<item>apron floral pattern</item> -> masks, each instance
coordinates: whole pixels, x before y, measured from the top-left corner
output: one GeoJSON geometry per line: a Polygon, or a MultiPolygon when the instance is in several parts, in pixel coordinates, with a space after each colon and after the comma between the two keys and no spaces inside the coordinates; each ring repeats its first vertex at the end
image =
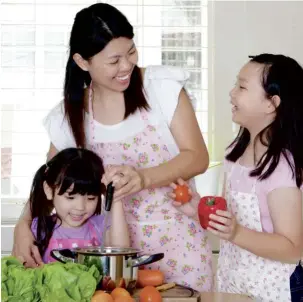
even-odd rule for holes
{"type": "MultiPolygon", "coordinates": [[[[290,288],[290,277],[296,266],[267,259],[260,257],[225,240],[221,240],[220,245],[220,254],[218,262],[218,266],[216,284],[218,291],[232,293],[245,294],[250,296],[258,301],[275,302],[284,302],[291,301],[290,288]]],[[[227,182],[226,193],[228,205],[228,209],[236,216],[238,223],[250,229],[261,232],[262,230],[258,198],[256,194],[256,190],[257,178],[249,194],[232,190],[231,175],[235,166],[240,164],[237,161],[232,167],[227,178],[227,182]]]]}
{"type": "MultiPolygon", "coordinates": [[[[172,190],[168,187],[152,189],[144,190],[124,199],[123,203],[127,221],[130,229],[132,247],[137,248],[146,253],[156,253],[163,252],[166,256],[160,261],[146,267],[153,269],[159,269],[165,273],[166,283],[171,281],[188,286],[200,291],[211,291],[213,281],[212,264],[212,252],[205,231],[200,227],[199,223],[178,212],[172,205],[172,201],[166,194],[172,190]]],[[[106,143],[98,143],[94,141],[94,125],[91,92],[89,102],[89,113],[92,138],[90,148],[101,157],[105,165],[129,165],[138,169],[156,166],[169,161],[172,157],[163,138],[157,128],[149,123],[147,112],[141,111],[140,115],[145,124],[144,130],[122,141],[106,143]]]]}

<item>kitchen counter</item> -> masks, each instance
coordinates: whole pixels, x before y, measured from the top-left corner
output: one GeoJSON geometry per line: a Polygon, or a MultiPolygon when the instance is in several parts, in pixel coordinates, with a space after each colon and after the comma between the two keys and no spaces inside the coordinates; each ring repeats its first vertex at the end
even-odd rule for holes
{"type": "Polygon", "coordinates": [[[253,300],[251,298],[241,295],[232,294],[222,293],[201,293],[200,300],[200,302],[252,302],[253,300]]]}
{"type": "MultiPolygon", "coordinates": [[[[178,285],[177,286],[166,291],[161,292],[162,298],[162,302],[252,302],[253,300],[246,296],[238,295],[234,294],[220,293],[200,293],[178,285]]],[[[139,302],[139,294],[140,290],[136,290],[134,295],[135,301],[139,302]]]]}

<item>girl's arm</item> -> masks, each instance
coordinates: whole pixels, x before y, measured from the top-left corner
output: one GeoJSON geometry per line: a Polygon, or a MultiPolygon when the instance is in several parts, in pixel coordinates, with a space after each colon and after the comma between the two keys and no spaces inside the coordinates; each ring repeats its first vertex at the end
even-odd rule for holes
{"type": "Polygon", "coordinates": [[[128,227],[125,217],[122,201],[115,201],[117,202],[113,202],[112,207],[110,212],[111,226],[109,230],[107,231],[105,241],[106,246],[121,247],[130,247],[130,239],[128,227]]]}
{"type": "Polygon", "coordinates": [[[269,193],[267,198],[270,213],[273,223],[274,233],[259,232],[249,229],[241,225],[237,224],[235,217],[231,213],[223,211],[218,211],[216,215],[210,215],[212,221],[210,231],[221,238],[228,240],[241,247],[261,257],[283,262],[288,263],[297,263],[302,254],[303,242],[302,219],[302,192],[297,188],[277,188],[269,193]],[[223,223],[223,225],[217,224],[216,221],[223,223]]]}

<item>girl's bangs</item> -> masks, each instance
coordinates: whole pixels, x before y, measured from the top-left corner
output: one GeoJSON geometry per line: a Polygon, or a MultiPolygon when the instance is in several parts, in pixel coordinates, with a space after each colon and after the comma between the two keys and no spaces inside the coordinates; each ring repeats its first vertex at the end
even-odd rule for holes
{"type": "Polygon", "coordinates": [[[61,195],[67,192],[71,195],[76,194],[86,195],[101,196],[102,191],[101,175],[97,172],[101,169],[96,169],[91,165],[84,164],[83,162],[75,161],[74,163],[68,166],[62,170],[57,179],[57,186],[60,187],[58,194],[61,195]],[[69,191],[70,187],[73,190],[69,191]]]}

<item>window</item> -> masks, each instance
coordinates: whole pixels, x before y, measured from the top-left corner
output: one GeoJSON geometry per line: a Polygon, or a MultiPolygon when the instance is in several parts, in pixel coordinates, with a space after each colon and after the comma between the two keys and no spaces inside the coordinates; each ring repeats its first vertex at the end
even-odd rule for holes
{"type": "MultiPolygon", "coordinates": [[[[96,2],[88,0],[0,0],[0,77],[1,121],[1,187],[2,217],[4,222],[18,217],[23,204],[28,197],[32,179],[35,172],[40,165],[45,162],[49,144],[49,140],[42,126],[42,120],[49,110],[62,99],[62,93],[63,81],[69,35],[74,16],[80,9],[96,2]]],[[[191,77],[187,88],[191,96],[196,99],[195,107],[197,112],[197,116],[206,141],[209,140],[208,123],[208,84],[207,21],[207,1],[189,0],[115,0],[103,1],[114,5],[124,13],[135,28],[135,41],[139,50],[140,66],[165,64],[181,66],[191,71],[191,77]]]]}

